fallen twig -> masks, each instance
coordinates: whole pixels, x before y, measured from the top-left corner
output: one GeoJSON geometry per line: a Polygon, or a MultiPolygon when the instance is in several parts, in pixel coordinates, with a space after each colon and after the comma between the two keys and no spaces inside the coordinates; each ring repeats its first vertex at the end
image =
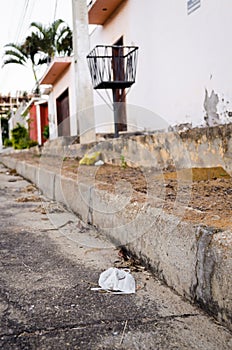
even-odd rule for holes
{"type": "Polygon", "coordinates": [[[98,286],[98,284],[91,282],[83,279],[80,281],[94,286],[98,286]]]}
{"type": "Polygon", "coordinates": [[[120,342],[119,346],[120,345],[122,345],[125,333],[126,328],[127,326],[128,320],[126,320],[123,331],[122,336],[120,342]]]}
{"type": "Polygon", "coordinates": [[[32,272],[32,269],[22,261],[22,264],[27,268],[28,268],[29,271],[32,272]]]}

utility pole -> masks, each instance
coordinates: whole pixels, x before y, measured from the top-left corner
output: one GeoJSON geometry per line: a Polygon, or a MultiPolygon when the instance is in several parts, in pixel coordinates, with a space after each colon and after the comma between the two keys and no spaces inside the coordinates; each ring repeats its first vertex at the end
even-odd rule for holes
{"type": "Polygon", "coordinates": [[[86,0],[72,0],[73,22],[73,44],[74,54],[75,76],[76,104],[77,131],[80,136],[80,143],[88,143],[96,140],[95,125],[93,103],[93,90],[86,58],[90,49],[89,38],[87,5],[86,0]]]}

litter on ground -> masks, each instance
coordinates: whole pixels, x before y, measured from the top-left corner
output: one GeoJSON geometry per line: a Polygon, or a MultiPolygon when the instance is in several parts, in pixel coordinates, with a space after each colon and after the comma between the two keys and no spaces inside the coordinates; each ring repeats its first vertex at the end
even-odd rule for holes
{"type": "Polygon", "coordinates": [[[135,281],[133,277],[130,273],[130,269],[120,269],[112,267],[108,269],[101,273],[99,278],[98,283],[100,287],[96,288],[91,288],[91,290],[105,291],[114,294],[131,294],[135,293],[135,281]]]}

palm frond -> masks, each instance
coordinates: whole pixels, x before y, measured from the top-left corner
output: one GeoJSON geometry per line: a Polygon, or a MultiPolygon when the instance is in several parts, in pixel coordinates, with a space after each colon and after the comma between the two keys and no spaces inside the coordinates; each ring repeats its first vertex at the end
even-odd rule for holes
{"type": "Polygon", "coordinates": [[[65,22],[61,19],[59,19],[55,20],[52,24],[51,27],[54,33],[56,33],[57,32],[60,25],[64,23],[65,22]]]}
{"type": "Polygon", "coordinates": [[[38,35],[39,39],[43,39],[45,37],[46,33],[46,27],[41,24],[42,23],[37,22],[32,22],[30,25],[31,30],[32,28],[32,34],[38,35]]]}
{"type": "Polygon", "coordinates": [[[11,48],[5,51],[4,55],[6,59],[4,60],[3,65],[3,66],[10,63],[15,63],[23,65],[25,65],[27,60],[27,57],[24,52],[21,51],[17,49],[17,50],[13,48],[12,50],[11,48]]]}
{"type": "Polygon", "coordinates": [[[2,67],[3,67],[8,64],[17,64],[24,65],[24,63],[23,63],[19,60],[12,58],[8,58],[10,59],[5,59],[3,62],[2,67]]]}
{"type": "Polygon", "coordinates": [[[16,51],[9,49],[10,50],[6,50],[4,54],[5,55],[9,56],[10,55],[15,56],[19,58],[22,58],[23,60],[24,56],[20,51],[16,51]]]}
{"type": "Polygon", "coordinates": [[[69,35],[71,31],[69,27],[70,26],[65,26],[65,28],[64,26],[58,34],[57,32],[57,41],[58,41],[63,37],[68,35],[68,33],[69,35]]]}
{"type": "Polygon", "coordinates": [[[44,28],[43,24],[39,22],[31,22],[30,27],[31,29],[33,27],[37,29],[42,32],[43,32],[44,28]]]}
{"type": "Polygon", "coordinates": [[[20,44],[13,43],[9,43],[3,46],[6,47],[13,47],[20,50],[21,46],[20,44]]]}
{"type": "Polygon", "coordinates": [[[41,58],[38,60],[38,65],[47,64],[49,64],[51,60],[51,58],[49,56],[45,56],[41,58]]]}

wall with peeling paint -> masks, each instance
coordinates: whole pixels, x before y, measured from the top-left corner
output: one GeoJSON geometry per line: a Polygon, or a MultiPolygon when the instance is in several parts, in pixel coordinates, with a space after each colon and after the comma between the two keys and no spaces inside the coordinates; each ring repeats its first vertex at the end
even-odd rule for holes
{"type": "MultiPolygon", "coordinates": [[[[208,116],[208,125],[229,121],[232,108],[232,71],[231,67],[232,57],[231,39],[232,27],[231,15],[232,11],[232,2],[227,0],[202,0],[201,5],[197,10],[188,15],[187,10],[187,1],[153,0],[126,0],[122,4],[103,26],[98,26],[91,35],[91,47],[100,44],[113,44],[123,35],[125,45],[139,45],[139,62],[136,82],[127,96],[127,103],[146,108],[162,118],[169,124],[178,124],[186,122],[192,122],[194,126],[207,123],[204,118],[208,116]]],[[[142,114],[134,119],[129,118],[129,122],[136,128],[156,128],[144,121],[142,114]]],[[[95,95],[95,104],[105,104],[95,95]]]]}

